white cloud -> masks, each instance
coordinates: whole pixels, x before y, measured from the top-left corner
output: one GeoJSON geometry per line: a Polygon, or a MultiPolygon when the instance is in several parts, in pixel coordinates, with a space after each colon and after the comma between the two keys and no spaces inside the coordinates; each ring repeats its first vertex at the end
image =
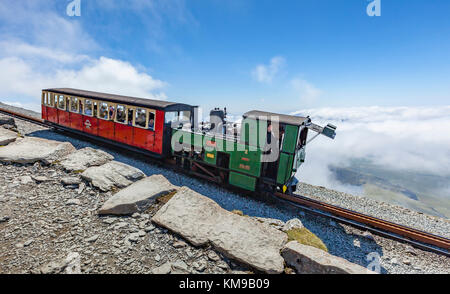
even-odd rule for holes
{"type": "Polygon", "coordinates": [[[285,59],[283,57],[277,56],[272,58],[269,65],[259,65],[252,71],[252,75],[255,80],[261,83],[271,83],[272,81],[279,72],[282,67],[283,67],[285,63],[285,59]]]}
{"type": "Polygon", "coordinates": [[[31,106],[35,109],[35,105],[40,103],[40,91],[45,88],[62,87],[69,87],[150,98],[165,99],[166,95],[161,90],[168,84],[152,77],[142,67],[133,65],[126,61],[103,57],[94,57],[100,47],[89,34],[85,32],[77,19],[64,18],[65,10],[56,15],[54,4],[43,0],[34,1],[0,1],[0,16],[3,26],[0,30],[0,75],[0,99],[25,106],[31,106]]]}
{"type": "Polygon", "coordinates": [[[330,122],[338,127],[336,140],[332,141],[324,137],[320,137],[311,143],[307,151],[307,159],[305,164],[298,174],[300,178],[308,183],[340,189],[328,169],[328,165],[348,166],[350,160],[359,158],[370,159],[376,164],[385,168],[393,170],[420,172],[444,176],[450,176],[450,105],[441,107],[366,107],[344,108],[329,108],[313,109],[296,112],[295,114],[312,116],[313,122],[325,125],[330,122]]]}
{"type": "Polygon", "coordinates": [[[42,72],[35,68],[29,63],[18,57],[9,57],[0,59],[0,68],[4,69],[0,74],[0,96],[10,100],[9,96],[16,97],[22,95],[30,98],[39,101],[40,97],[40,91],[45,88],[60,87],[69,87],[128,95],[132,95],[147,98],[152,98],[165,99],[164,93],[154,93],[154,91],[162,89],[166,84],[165,82],[158,80],[147,74],[139,71],[129,63],[104,57],[87,62],[82,68],[78,70],[65,68],[51,72],[42,72]]]}
{"type": "Polygon", "coordinates": [[[322,92],[312,84],[308,82],[305,80],[299,78],[295,78],[291,80],[291,85],[294,91],[294,95],[295,97],[298,101],[302,105],[310,106],[311,105],[318,99],[322,92]]]}

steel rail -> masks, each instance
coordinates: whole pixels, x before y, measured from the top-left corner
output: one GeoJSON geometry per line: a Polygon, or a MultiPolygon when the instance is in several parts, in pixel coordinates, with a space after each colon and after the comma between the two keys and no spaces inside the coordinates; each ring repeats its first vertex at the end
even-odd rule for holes
{"type": "MultiPolygon", "coordinates": [[[[310,197],[299,195],[291,195],[279,193],[273,195],[278,199],[283,200],[307,210],[311,213],[334,219],[340,222],[364,229],[390,238],[409,243],[414,246],[448,256],[450,256],[450,239],[425,232],[405,226],[347,209],[343,208],[320,201],[315,200],[310,197]]],[[[44,126],[54,128],[58,127],[54,125],[48,125],[44,120],[0,108],[0,112],[7,115],[44,126]]],[[[65,127],[60,129],[66,131],[65,127]]]]}

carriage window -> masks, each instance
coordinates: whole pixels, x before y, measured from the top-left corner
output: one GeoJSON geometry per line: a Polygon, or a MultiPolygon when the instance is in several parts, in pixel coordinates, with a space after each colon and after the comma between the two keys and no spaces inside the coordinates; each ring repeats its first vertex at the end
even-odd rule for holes
{"type": "Polygon", "coordinates": [[[53,96],[53,105],[54,107],[58,107],[58,95],[52,94],[53,96]]]}
{"type": "Polygon", "coordinates": [[[91,100],[85,100],[85,109],[84,114],[88,116],[92,116],[93,114],[93,104],[91,100]]]}
{"type": "Polygon", "coordinates": [[[106,103],[100,103],[99,106],[99,118],[106,120],[108,120],[108,104],[106,103]]]}
{"type": "Polygon", "coordinates": [[[115,111],[115,107],[114,105],[110,105],[109,108],[109,120],[114,120],[116,114],[115,111]]]}
{"type": "Polygon", "coordinates": [[[131,126],[133,125],[134,111],[134,109],[128,109],[128,125],[131,126]]]}
{"type": "Polygon", "coordinates": [[[83,99],[79,98],[81,99],[78,99],[78,112],[79,114],[83,114],[83,99]]]}
{"type": "Polygon", "coordinates": [[[58,104],[57,104],[59,109],[64,109],[64,97],[63,95],[59,95],[57,99],[58,99],[57,102],[58,100],[58,104]]]}
{"type": "Polygon", "coordinates": [[[126,124],[126,107],[121,105],[117,105],[116,121],[120,123],[126,124]]]}
{"type": "Polygon", "coordinates": [[[154,112],[150,112],[149,117],[148,129],[153,130],[155,130],[155,114],[154,112]]]}
{"type": "Polygon", "coordinates": [[[68,111],[70,106],[70,102],[71,98],[70,97],[66,97],[65,95],[65,101],[64,110],[67,111],[68,111]]]}
{"type": "Polygon", "coordinates": [[[44,101],[45,105],[50,106],[51,104],[50,93],[44,93],[44,101]]]}
{"type": "Polygon", "coordinates": [[[136,111],[135,122],[135,126],[142,127],[142,128],[146,128],[147,121],[147,111],[146,109],[142,109],[138,108],[136,111]]]}
{"type": "Polygon", "coordinates": [[[74,113],[78,112],[78,107],[79,101],[78,103],[78,98],[72,97],[71,96],[70,105],[70,111],[72,112],[76,112],[74,113]]]}
{"type": "Polygon", "coordinates": [[[93,103],[93,116],[96,117],[97,117],[98,113],[98,104],[95,100],[93,103]]]}

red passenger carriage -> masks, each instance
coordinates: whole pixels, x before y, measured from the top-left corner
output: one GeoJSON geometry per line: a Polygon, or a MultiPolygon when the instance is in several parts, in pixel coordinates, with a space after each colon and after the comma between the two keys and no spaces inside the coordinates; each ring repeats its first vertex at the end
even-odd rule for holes
{"type": "Polygon", "coordinates": [[[42,91],[42,118],[50,123],[64,127],[71,131],[113,142],[127,146],[140,152],[144,152],[154,156],[161,157],[170,152],[171,125],[175,121],[193,124],[194,116],[197,107],[184,104],[155,100],[109,94],[66,88],[60,89],[48,89],[42,91]]]}

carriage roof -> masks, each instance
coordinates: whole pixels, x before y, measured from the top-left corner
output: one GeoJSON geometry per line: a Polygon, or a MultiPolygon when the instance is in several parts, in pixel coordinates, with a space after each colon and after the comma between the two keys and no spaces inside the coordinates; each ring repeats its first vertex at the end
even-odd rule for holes
{"type": "Polygon", "coordinates": [[[127,96],[90,91],[68,88],[55,88],[51,89],[46,89],[42,91],[45,91],[64,95],[73,96],[84,98],[90,98],[96,100],[100,100],[115,103],[122,103],[134,106],[138,106],[168,111],[184,110],[193,108],[192,106],[185,104],[173,102],[164,101],[160,100],[149,99],[127,96]]]}
{"type": "Polygon", "coordinates": [[[248,118],[266,121],[270,121],[272,117],[278,117],[279,119],[279,123],[298,126],[302,126],[303,125],[309,121],[309,118],[296,116],[281,114],[274,113],[261,111],[254,110],[249,112],[248,112],[243,115],[244,118],[248,118]]]}

